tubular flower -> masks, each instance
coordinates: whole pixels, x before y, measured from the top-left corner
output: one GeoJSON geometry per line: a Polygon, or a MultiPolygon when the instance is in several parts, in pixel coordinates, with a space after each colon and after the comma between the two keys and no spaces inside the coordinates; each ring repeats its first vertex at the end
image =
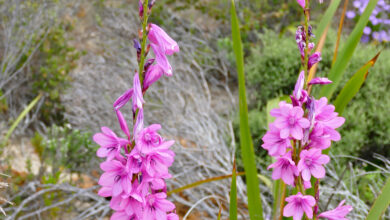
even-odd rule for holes
{"type": "Polygon", "coordinates": [[[330,160],[329,156],[321,154],[321,149],[311,149],[309,150],[305,150],[301,151],[300,156],[300,160],[297,167],[298,167],[298,171],[302,174],[302,179],[305,181],[310,181],[312,175],[316,178],[323,178],[325,175],[325,169],[323,165],[328,163],[330,160]]]}
{"type": "Polygon", "coordinates": [[[263,148],[268,150],[269,155],[274,156],[281,156],[285,154],[286,153],[286,149],[291,147],[290,139],[286,138],[284,139],[280,137],[280,130],[277,128],[272,124],[269,124],[269,129],[262,139],[264,143],[262,146],[263,148]]]}
{"type": "Polygon", "coordinates": [[[299,173],[294,161],[292,160],[291,155],[291,150],[284,155],[284,156],[276,158],[277,161],[269,166],[268,167],[267,169],[274,168],[272,175],[272,179],[276,180],[278,179],[282,179],[286,184],[290,185],[294,185],[294,178],[299,175],[299,173]]]}
{"type": "Polygon", "coordinates": [[[291,135],[294,139],[301,140],[303,137],[303,130],[304,128],[308,128],[310,126],[310,122],[305,118],[302,117],[304,113],[301,107],[293,107],[290,105],[285,105],[280,108],[280,110],[281,116],[277,118],[276,119],[274,123],[276,128],[280,129],[280,138],[284,139],[289,137],[291,135]]]}
{"type": "Polygon", "coordinates": [[[348,219],[344,217],[350,212],[353,210],[352,206],[346,205],[342,205],[346,202],[345,201],[346,200],[341,201],[337,208],[322,213],[317,217],[324,218],[325,218],[329,220],[348,220],[348,219]]]}
{"type": "Polygon", "coordinates": [[[286,201],[289,203],[284,207],[283,212],[283,216],[288,217],[293,217],[293,220],[301,220],[302,218],[304,212],[310,220],[313,216],[313,209],[312,207],[316,204],[315,198],[309,195],[303,195],[299,192],[298,191],[297,195],[293,195],[286,198],[286,201]]]}
{"type": "Polygon", "coordinates": [[[120,138],[118,138],[114,132],[110,129],[106,127],[102,127],[101,129],[102,133],[98,133],[93,136],[93,140],[100,145],[100,147],[97,152],[97,156],[102,158],[107,157],[107,160],[111,160],[115,158],[120,152],[121,147],[125,146],[130,143],[129,142],[128,140],[120,138]]]}

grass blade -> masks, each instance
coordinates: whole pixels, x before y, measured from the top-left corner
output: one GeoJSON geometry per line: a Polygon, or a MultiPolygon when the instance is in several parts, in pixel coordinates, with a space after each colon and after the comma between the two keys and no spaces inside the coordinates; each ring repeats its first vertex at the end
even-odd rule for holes
{"type": "Polygon", "coordinates": [[[249,127],[248,118],[248,109],[246,99],[245,77],[244,72],[244,67],[243,50],[240,33],[239,22],[237,17],[235,5],[234,0],[231,0],[231,23],[234,54],[235,52],[236,63],[239,85],[239,102],[240,124],[240,143],[246,178],[248,205],[250,219],[256,219],[262,220],[263,216],[262,203],[261,205],[259,182],[257,176],[257,171],[254,154],[253,144],[249,127]]]}
{"type": "Polygon", "coordinates": [[[366,219],[369,220],[376,220],[381,219],[381,217],[390,204],[390,177],[389,177],[386,182],[386,183],[381,192],[378,196],[373,205],[371,209],[368,214],[368,215],[366,219]]]}
{"type": "MultiPolygon", "coordinates": [[[[315,32],[317,36],[322,36],[326,28],[330,23],[332,20],[337,9],[338,8],[341,1],[342,0],[333,0],[330,4],[324,15],[321,20],[315,32]]],[[[315,43],[318,44],[319,38],[317,38],[315,43]]]]}
{"type": "Polygon", "coordinates": [[[236,162],[234,159],[233,167],[231,184],[230,199],[229,220],[237,220],[237,193],[236,176],[236,162]]]}
{"type": "Polygon", "coordinates": [[[378,54],[358,70],[353,76],[346,84],[337,97],[334,103],[335,107],[336,107],[335,111],[339,113],[341,115],[347,105],[357,93],[365,81],[367,77],[369,69],[374,65],[376,61],[380,54],[380,51],[378,54]]]}
{"type": "Polygon", "coordinates": [[[220,220],[221,219],[222,205],[220,205],[219,208],[218,217],[217,215],[217,220],[220,220]]]}
{"type": "Polygon", "coordinates": [[[333,55],[332,66],[335,63],[337,56],[339,44],[341,38],[341,34],[343,26],[345,16],[349,0],[345,0],[343,10],[341,17],[337,34],[337,39],[335,47],[334,56],[333,55]]]}
{"type": "Polygon", "coordinates": [[[358,44],[363,33],[363,30],[366,25],[373,10],[376,6],[378,0],[370,0],[367,6],[345,44],[330,71],[328,78],[334,83],[323,86],[320,93],[320,97],[325,96],[330,99],[334,91],[337,87],[340,82],[342,77],[349,62],[358,44]]]}
{"type": "MultiPolygon", "coordinates": [[[[175,193],[178,193],[187,189],[189,189],[203,184],[211,182],[225,179],[233,177],[232,176],[232,174],[228,174],[228,175],[219,176],[206,179],[195,182],[184,186],[179,188],[177,188],[167,192],[167,194],[168,196],[175,193]]],[[[239,172],[235,174],[237,175],[235,176],[241,176],[245,174],[245,172],[239,172]]]]}
{"type": "Polygon", "coordinates": [[[6,145],[9,138],[20,122],[31,110],[38,102],[41,99],[42,95],[41,93],[40,93],[21,113],[13,123],[10,128],[7,132],[0,147],[4,147],[6,145]]]}

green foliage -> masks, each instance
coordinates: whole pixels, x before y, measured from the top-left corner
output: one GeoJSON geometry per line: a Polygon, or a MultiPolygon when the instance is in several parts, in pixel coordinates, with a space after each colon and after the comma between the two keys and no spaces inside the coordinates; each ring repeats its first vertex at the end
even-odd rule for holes
{"type": "Polygon", "coordinates": [[[383,214],[390,204],[390,178],[388,178],[385,185],[382,190],[371,209],[367,217],[367,220],[371,220],[380,219],[383,214]]]}
{"type": "Polygon", "coordinates": [[[61,24],[51,29],[46,38],[39,48],[39,50],[36,54],[33,68],[32,85],[33,93],[36,94],[43,92],[46,94],[46,98],[40,113],[40,120],[48,124],[52,122],[59,124],[63,124],[64,122],[63,111],[64,113],[64,107],[61,103],[60,94],[64,92],[71,79],[69,75],[70,71],[76,67],[76,62],[80,55],[74,48],[69,46],[65,37],[65,33],[72,27],[61,24]]]}
{"type": "Polygon", "coordinates": [[[44,138],[40,135],[37,132],[32,140],[32,144],[35,150],[43,162],[51,166],[54,174],[63,168],[67,168],[71,172],[77,173],[86,168],[95,156],[97,148],[95,144],[92,143],[91,134],[87,132],[83,132],[79,130],[70,128],[70,126],[59,127],[57,126],[52,126],[48,132],[48,137],[44,138]]]}

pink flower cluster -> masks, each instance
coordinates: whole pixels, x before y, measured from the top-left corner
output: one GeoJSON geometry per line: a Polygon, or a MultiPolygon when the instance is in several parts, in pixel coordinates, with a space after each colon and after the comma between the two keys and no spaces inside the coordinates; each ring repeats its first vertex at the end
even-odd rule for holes
{"type": "MultiPolygon", "coordinates": [[[[275,121],[269,125],[269,129],[262,139],[263,141],[262,147],[267,150],[270,156],[274,157],[275,162],[268,167],[268,169],[273,169],[272,176],[274,180],[280,179],[286,184],[297,188],[298,192],[296,195],[292,195],[286,198],[287,204],[284,208],[283,215],[287,217],[293,217],[294,220],[302,219],[304,212],[309,219],[313,218],[313,214],[317,214],[318,202],[312,195],[305,195],[305,190],[312,187],[311,180],[324,178],[326,174],[324,165],[330,161],[330,156],[323,154],[323,150],[330,147],[332,141],[339,141],[341,137],[336,129],[344,123],[345,119],[339,116],[333,105],[329,104],[327,98],[323,97],[317,100],[313,97],[310,97],[308,91],[304,90],[305,80],[304,70],[300,73],[293,92],[291,96],[291,104],[284,101],[279,103],[279,107],[270,111],[271,116],[275,117],[275,121]]],[[[341,206],[336,209],[320,214],[319,217],[331,219],[344,219],[344,216],[351,210],[351,206],[341,206]],[[334,218],[332,216],[343,216],[334,218]]],[[[297,43],[301,53],[304,57],[304,52],[306,37],[302,25],[297,29],[297,43]]],[[[332,83],[326,78],[315,78],[308,83],[308,85],[323,84],[332,83]]],[[[310,69],[312,65],[320,60],[320,54],[314,53],[308,60],[310,69]]],[[[311,35],[311,29],[309,29],[309,35],[311,35]]],[[[309,47],[313,48],[314,44],[309,47]]]]}
{"type": "MultiPolygon", "coordinates": [[[[166,219],[173,220],[179,219],[175,212],[175,205],[167,199],[165,179],[171,178],[168,169],[174,161],[175,154],[170,148],[174,144],[174,140],[166,140],[157,133],[162,127],[157,123],[144,128],[144,121],[143,106],[145,102],[143,96],[147,89],[164,74],[168,76],[172,75],[172,69],[165,55],[171,55],[179,51],[178,44],[172,39],[157,25],[151,24],[148,28],[148,39],[156,58],[148,60],[144,65],[143,82],[141,86],[140,75],[136,73],[133,80],[133,87],[127,91],[115,101],[113,106],[121,128],[127,138],[118,137],[113,131],[106,127],[101,128],[102,132],[94,135],[93,139],[100,147],[97,152],[97,156],[107,160],[99,165],[104,172],[101,176],[98,183],[102,186],[98,193],[101,197],[111,197],[110,206],[115,212],[110,220],[128,220],[132,219],[153,220],[162,220],[166,219]],[[132,106],[134,125],[131,133],[120,109],[131,100],[132,106]]],[[[138,52],[141,48],[135,39],[135,46],[138,52]]],[[[144,15],[142,8],[142,16],[144,15]]]]}

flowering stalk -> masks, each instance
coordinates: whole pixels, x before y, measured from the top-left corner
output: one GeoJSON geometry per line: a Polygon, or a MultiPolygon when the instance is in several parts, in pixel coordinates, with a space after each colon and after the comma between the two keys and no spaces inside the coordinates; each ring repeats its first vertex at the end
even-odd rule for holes
{"type": "Polygon", "coordinates": [[[139,71],[133,76],[133,87],[120,96],[113,104],[121,129],[128,138],[119,138],[113,131],[106,127],[101,127],[102,133],[94,134],[93,139],[100,147],[97,152],[98,157],[106,158],[105,162],[101,163],[100,167],[104,172],[98,182],[102,187],[97,194],[103,197],[111,197],[110,207],[116,212],[111,216],[111,220],[134,219],[156,220],[165,219],[174,220],[179,219],[174,210],[176,205],[167,200],[165,179],[172,178],[167,169],[173,164],[175,154],[169,148],[174,144],[174,140],[166,140],[159,135],[157,131],[161,129],[161,125],[155,124],[145,127],[143,109],[145,101],[143,96],[147,89],[163,75],[172,75],[172,69],[165,55],[172,55],[180,50],[177,43],[173,40],[157,25],[147,23],[154,1],[139,1],[139,14],[142,21],[142,29],[141,44],[134,39],[134,46],[137,51],[137,59],[139,63],[139,71]],[[131,98],[133,118],[133,133],[129,130],[126,120],[120,110],[131,98]],[[156,57],[145,61],[151,47],[156,57]],[[148,38],[150,44],[146,45],[148,38]]]}
{"type": "MultiPolygon", "coordinates": [[[[304,70],[300,71],[291,99],[291,104],[284,101],[279,103],[279,108],[271,110],[270,115],[276,118],[274,122],[269,125],[269,129],[262,139],[264,143],[262,147],[268,151],[269,155],[275,158],[275,162],[268,167],[268,169],[273,169],[272,176],[274,180],[281,179],[285,184],[296,188],[297,194],[291,195],[285,199],[289,204],[281,203],[281,214],[286,217],[293,217],[294,220],[300,220],[305,216],[310,219],[317,219],[319,195],[319,180],[325,177],[326,172],[324,166],[330,161],[330,157],[322,152],[322,150],[329,148],[332,141],[340,141],[340,134],[335,130],[343,124],[345,120],[334,111],[335,107],[328,103],[327,97],[323,97],[317,100],[309,94],[306,87],[314,85],[328,84],[332,82],[326,78],[314,78],[309,82],[305,81],[312,66],[321,60],[321,54],[318,52],[310,54],[315,45],[309,41],[313,35],[311,26],[309,24],[309,0],[297,0],[304,10],[305,16],[305,25],[298,27],[296,34],[296,41],[300,52],[304,70]],[[314,187],[315,192],[314,196],[306,193],[306,190],[314,187]],[[314,179],[315,185],[311,186],[314,179]]],[[[320,214],[318,217],[326,218],[330,220],[339,219],[345,219],[345,216],[351,211],[352,207],[340,204],[338,208],[320,214]]]]}

